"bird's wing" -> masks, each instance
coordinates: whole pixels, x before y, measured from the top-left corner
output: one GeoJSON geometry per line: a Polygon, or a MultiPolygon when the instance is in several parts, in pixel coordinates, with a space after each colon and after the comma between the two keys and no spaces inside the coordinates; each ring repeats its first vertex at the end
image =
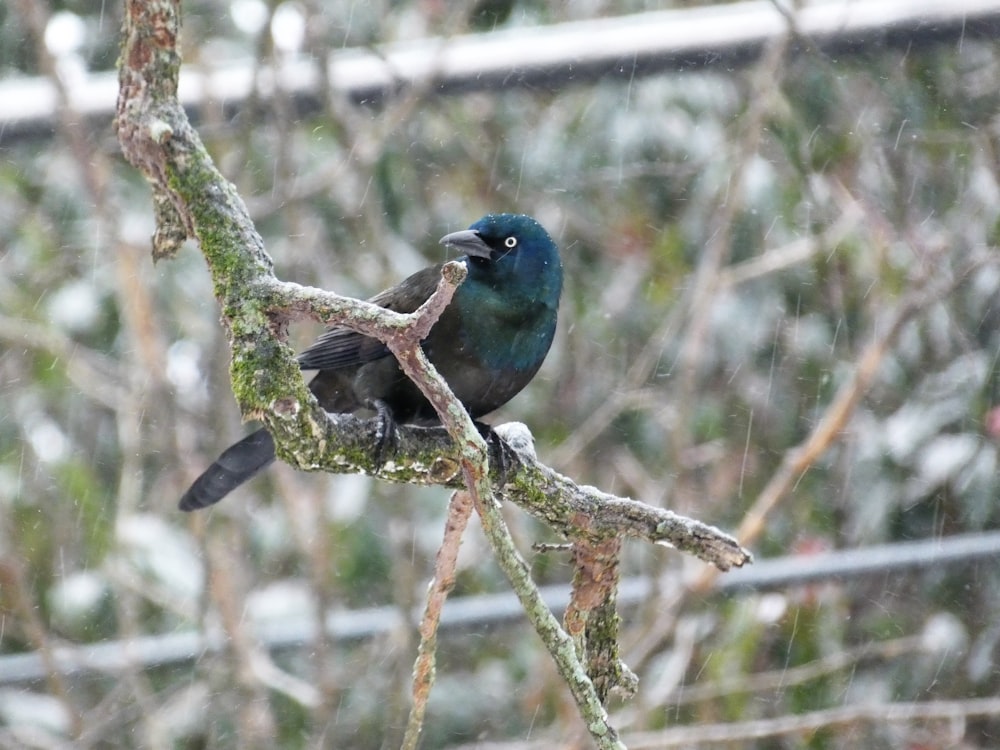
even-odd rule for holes
{"type": "MultiPolygon", "coordinates": [[[[297,356],[302,370],[339,369],[355,366],[381,358],[389,354],[389,350],[382,342],[342,326],[332,326],[320,335],[315,342],[297,356]]],[[[382,292],[369,300],[373,304],[400,313],[409,313],[414,311],[430,297],[439,282],[441,265],[437,265],[417,272],[398,285],[382,292]]]]}

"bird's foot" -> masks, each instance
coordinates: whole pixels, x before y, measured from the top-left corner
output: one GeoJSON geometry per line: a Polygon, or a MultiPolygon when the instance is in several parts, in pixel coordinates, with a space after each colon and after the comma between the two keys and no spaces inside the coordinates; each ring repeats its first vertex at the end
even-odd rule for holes
{"type": "Polygon", "coordinates": [[[489,425],[477,421],[473,423],[487,444],[488,461],[492,470],[496,471],[497,479],[496,486],[501,487],[506,484],[508,476],[516,464],[517,456],[515,452],[498,433],[489,425]]]}
{"type": "Polygon", "coordinates": [[[375,463],[377,472],[381,471],[388,457],[397,446],[397,425],[390,407],[383,400],[374,400],[368,405],[376,412],[379,425],[376,440],[375,463]]]}

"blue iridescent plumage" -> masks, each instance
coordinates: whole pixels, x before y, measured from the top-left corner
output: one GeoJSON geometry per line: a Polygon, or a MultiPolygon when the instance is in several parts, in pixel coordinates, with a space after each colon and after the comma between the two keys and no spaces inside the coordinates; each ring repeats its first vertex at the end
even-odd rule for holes
{"type": "MultiPolygon", "coordinates": [[[[447,235],[440,242],[463,251],[469,274],[422,344],[426,354],[474,419],[501,407],[528,384],[540,368],[553,340],[562,285],[562,269],[557,247],[543,227],[528,215],[490,214],[475,222],[469,229],[447,235]]],[[[342,327],[331,327],[298,357],[303,370],[319,370],[309,385],[322,406],[329,412],[349,412],[369,406],[401,423],[435,424],[437,415],[382,343],[342,327]]],[[[274,460],[274,446],[269,434],[261,429],[228,449],[187,491],[179,504],[182,510],[195,510],[215,503],[274,460]]],[[[370,300],[374,303],[399,312],[412,312],[432,294],[440,277],[440,265],[424,269],[370,300]]]]}

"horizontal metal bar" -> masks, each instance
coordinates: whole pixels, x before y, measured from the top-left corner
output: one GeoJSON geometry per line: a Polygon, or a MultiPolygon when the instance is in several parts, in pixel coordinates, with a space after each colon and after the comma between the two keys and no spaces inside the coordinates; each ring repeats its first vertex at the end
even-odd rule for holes
{"type": "MultiPolygon", "coordinates": [[[[910,572],[984,560],[1000,562],[1000,531],[827,552],[815,555],[798,555],[762,560],[749,567],[717,577],[714,592],[736,595],[832,580],[848,581],[871,575],[910,572]]],[[[146,668],[193,661],[206,654],[220,651],[228,645],[223,631],[215,629],[204,633],[193,631],[146,636],[126,641],[115,641],[75,646],[59,646],[52,650],[52,665],[63,675],[94,673],[114,674],[136,665],[146,668]]],[[[474,629],[521,621],[524,613],[513,592],[448,599],[442,614],[441,631],[474,629]]],[[[399,608],[387,606],[328,614],[326,627],[333,640],[347,642],[383,635],[400,626],[413,626],[420,614],[414,611],[409,624],[403,622],[399,608]]],[[[271,622],[253,627],[258,639],[271,650],[287,649],[310,643],[316,636],[314,621],[297,618],[282,622],[271,622]]],[[[0,656],[0,685],[40,681],[47,675],[47,666],[39,653],[0,656]]],[[[649,578],[629,578],[620,583],[618,603],[621,608],[645,602],[655,589],[649,578]]],[[[565,584],[542,587],[543,598],[553,611],[561,614],[569,600],[570,590],[565,584]]]]}
{"type": "MultiPolygon", "coordinates": [[[[994,39],[1000,34],[1000,0],[852,0],[812,3],[786,15],[779,10],[780,3],[767,0],[665,11],[384,45],[377,54],[368,49],[348,49],[330,55],[327,77],[321,76],[316,59],[291,59],[275,69],[248,61],[211,70],[186,66],[182,71],[178,96],[193,113],[207,101],[222,102],[228,111],[237,111],[257,86],[257,98],[265,103],[278,87],[305,109],[318,105],[321,83],[327,79],[337,95],[359,102],[376,103],[391,94],[419,85],[439,95],[519,87],[558,89],[607,77],[630,79],[662,72],[710,68],[732,69],[758,57],[765,44],[791,29],[813,46],[832,56],[869,50],[876,44],[896,47],[976,37],[994,39]]],[[[22,137],[47,137],[54,131],[58,98],[51,81],[41,78],[0,81],[0,145],[22,137]]],[[[71,108],[84,118],[105,128],[115,109],[118,83],[115,72],[90,74],[68,87],[71,108]]]]}

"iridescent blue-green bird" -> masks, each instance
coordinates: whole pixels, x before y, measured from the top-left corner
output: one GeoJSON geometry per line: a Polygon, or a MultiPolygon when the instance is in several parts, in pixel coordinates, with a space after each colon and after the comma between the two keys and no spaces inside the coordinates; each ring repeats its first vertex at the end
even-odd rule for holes
{"type": "MultiPolygon", "coordinates": [[[[474,420],[495,410],[519,393],[537,373],[553,341],[562,286],[562,268],[557,247],[543,227],[530,216],[492,213],[475,222],[469,229],[445,235],[440,242],[462,251],[469,274],[422,343],[423,350],[474,420]]],[[[381,342],[337,325],[328,329],[297,358],[302,370],[319,370],[308,386],[327,412],[346,413],[369,407],[393,423],[435,424],[438,420],[432,406],[400,369],[396,360],[381,342]]],[[[274,443],[268,431],[261,429],[227,449],[193,484],[179,501],[181,510],[192,511],[215,503],[275,460],[274,443]]],[[[440,278],[441,264],[424,269],[369,301],[402,314],[414,311],[433,293],[440,278]]]]}

